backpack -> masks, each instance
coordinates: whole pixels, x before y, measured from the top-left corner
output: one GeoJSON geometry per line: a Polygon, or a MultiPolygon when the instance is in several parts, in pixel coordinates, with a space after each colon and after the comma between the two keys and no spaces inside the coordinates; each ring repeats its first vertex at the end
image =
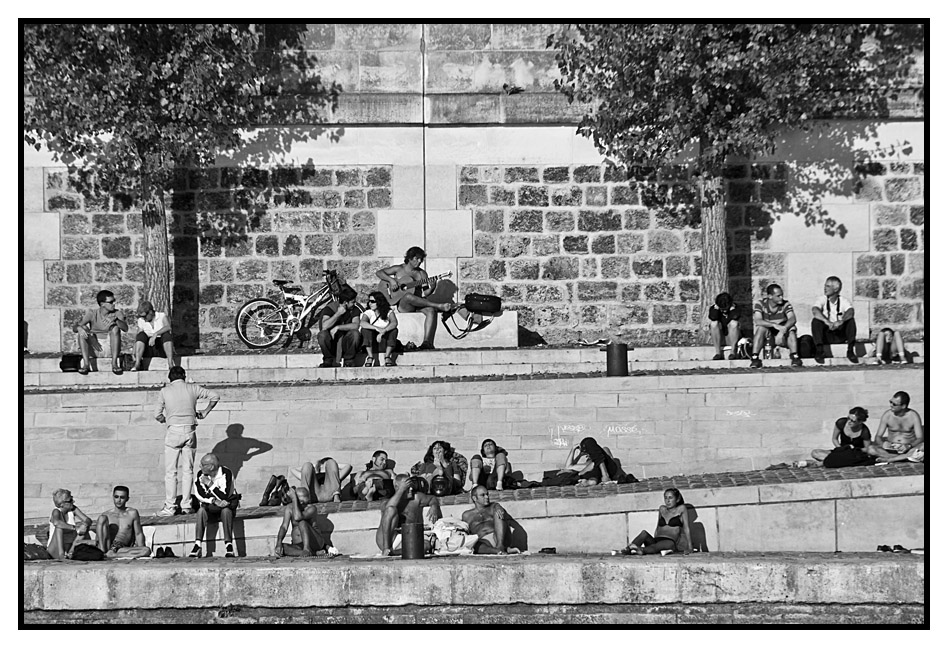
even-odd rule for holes
{"type": "Polygon", "coordinates": [[[742,359],[747,360],[751,358],[752,346],[751,340],[746,337],[742,337],[735,346],[734,353],[738,359],[742,359]]]}
{"type": "Polygon", "coordinates": [[[81,544],[73,548],[71,559],[79,561],[101,561],[105,559],[105,553],[96,546],[87,544],[81,544]]]}

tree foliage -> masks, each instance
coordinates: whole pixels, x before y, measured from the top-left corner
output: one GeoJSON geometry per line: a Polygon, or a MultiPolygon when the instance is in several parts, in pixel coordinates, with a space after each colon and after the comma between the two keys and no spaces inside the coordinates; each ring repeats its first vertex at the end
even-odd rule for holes
{"type": "Polygon", "coordinates": [[[26,98],[23,117],[24,140],[39,149],[45,146],[71,170],[73,183],[84,193],[123,192],[138,198],[145,226],[146,292],[159,307],[168,307],[166,224],[163,193],[173,186],[175,167],[213,165],[217,153],[240,146],[246,130],[260,125],[294,123],[314,124],[324,120],[327,108],[334,108],[340,88],[334,83],[327,85],[313,71],[315,61],[296,43],[302,26],[281,25],[279,38],[265,48],[260,29],[252,24],[22,24],[22,56],[26,98]]]}
{"type": "Polygon", "coordinates": [[[923,25],[793,24],[579,24],[549,38],[548,45],[554,47],[563,78],[556,85],[572,101],[590,103],[592,108],[581,121],[577,132],[591,138],[603,154],[628,168],[635,165],[658,166],[671,163],[690,146],[701,143],[695,162],[702,176],[715,176],[728,155],[748,157],[773,152],[778,133],[794,128],[811,129],[818,118],[868,116],[885,117],[887,101],[904,83],[924,35],[923,25]]]}

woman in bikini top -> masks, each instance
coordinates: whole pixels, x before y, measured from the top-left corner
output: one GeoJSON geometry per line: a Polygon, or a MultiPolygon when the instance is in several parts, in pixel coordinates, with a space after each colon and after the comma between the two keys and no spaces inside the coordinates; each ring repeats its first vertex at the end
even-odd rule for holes
{"type": "Polygon", "coordinates": [[[660,553],[664,551],[675,551],[682,533],[685,541],[682,547],[683,554],[690,554],[692,545],[687,509],[680,491],[675,488],[669,488],[664,493],[664,504],[659,507],[657,524],[654,537],[644,530],[624,549],[619,552],[626,555],[639,555],[660,553]]]}

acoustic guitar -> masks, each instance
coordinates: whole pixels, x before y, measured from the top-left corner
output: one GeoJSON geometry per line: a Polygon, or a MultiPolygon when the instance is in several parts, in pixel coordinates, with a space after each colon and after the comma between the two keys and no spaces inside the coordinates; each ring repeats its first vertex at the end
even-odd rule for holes
{"type": "Polygon", "coordinates": [[[388,299],[389,303],[393,306],[397,304],[405,295],[410,294],[419,286],[426,285],[435,286],[439,280],[445,279],[451,276],[451,272],[441,274],[429,277],[427,280],[415,280],[411,276],[406,274],[401,276],[396,275],[396,281],[398,281],[398,289],[393,289],[387,281],[380,281],[376,290],[383,293],[388,299]]]}

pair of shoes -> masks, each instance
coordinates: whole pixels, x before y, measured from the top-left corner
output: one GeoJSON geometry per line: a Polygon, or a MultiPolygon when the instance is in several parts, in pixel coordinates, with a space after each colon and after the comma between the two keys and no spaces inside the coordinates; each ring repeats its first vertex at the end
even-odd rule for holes
{"type": "Polygon", "coordinates": [[[176,514],[177,507],[173,506],[165,506],[160,510],[154,514],[159,517],[170,517],[176,514]]]}
{"type": "Polygon", "coordinates": [[[332,360],[323,360],[318,366],[318,368],[330,368],[335,367],[335,362],[332,360]]]}
{"type": "Polygon", "coordinates": [[[155,558],[161,559],[166,558],[175,558],[177,557],[174,553],[171,547],[159,547],[155,554],[155,558]]]}
{"type": "Polygon", "coordinates": [[[367,357],[365,362],[363,366],[366,367],[374,367],[378,366],[377,360],[370,356],[368,357],[367,357]]]}
{"type": "Polygon", "coordinates": [[[200,544],[195,543],[187,557],[190,558],[200,558],[202,554],[202,550],[200,544]]]}
{"type": "Polygon", "coordinates": [[[435,350],[433,343],[426,341],[424,341],[421,345],[417,347],[417,350],[421,351],[430,350],[435,350]]]}
{"type": "Polygon", "coordinates": [[[159,547],[155,553],[155,558],[157,559],[161,559],[165,558],[165,550],[163,547],[159,547]]]}
{"type": "Polygon", "coordinates": [[[232,543],[229,542],[225,544],[225,551],[224,558],[232,558],[237,556],[232,543]]]}
{"type": "Polygon", "coordinates": [[[394,358],[388,357],[385,358],[384,366],[388,367],[392,367],[396,366],[396,362],[395,362],[394,358]]]}
{"type": "Polygon", "coordinates": [[[722,353],[716,353],[712,358],[713,362],[714,361],[724,360],[724,354],[722,353]]]}
{"type": "Polygon", "coordinates": [[[538,553],[541,554],[556,554],[556,548],[554,547],[545,547],[540,549],[538,553]]]}
{"type": "Polygon", "coordinates": [[[762,368],[763,365],[761,359],[757,357],[751,359],[750,368],[762,368]]]}
{"type": "Polygon", "coordinates": [[[802,367],[803,365],[802,361],[799,357],[798,355],[795,355],[791,357],[791,361],[790,363],[791,367],[802,367]]]}
{"type": "Polygon", "coordinates": [[[910,551],[899,544],[897,544],[892,546],[892,552],[897,553],[910,553],[910,551]]]}
{"type": "Polygon", "coordinates": [[[892,552],[892,548],[887,545],[880,545],[878,546],[877,547],[877,551],[882,552],[892,552]]]}

